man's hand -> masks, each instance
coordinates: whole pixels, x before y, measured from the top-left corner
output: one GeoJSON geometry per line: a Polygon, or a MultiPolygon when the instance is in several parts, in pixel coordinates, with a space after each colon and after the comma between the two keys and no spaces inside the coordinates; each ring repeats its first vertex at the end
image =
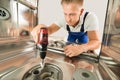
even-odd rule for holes
{"type": "Polygon", "coordinates": [[[32,35],[35,42],[37,43],[38,41],[38,37],[40,32],[40,28],[45,27],[47,26],[43,24],[41,24],[37,26],[31,31],[31,35],[32,35]]]}
{"type": "Polygon", "coordinates": [[[82,45],[77,45],[71,44],[67,46],[64,48],[65,55],[70,57],[77,56],[82,53],[85,52],[85,47],[82,45]]]}

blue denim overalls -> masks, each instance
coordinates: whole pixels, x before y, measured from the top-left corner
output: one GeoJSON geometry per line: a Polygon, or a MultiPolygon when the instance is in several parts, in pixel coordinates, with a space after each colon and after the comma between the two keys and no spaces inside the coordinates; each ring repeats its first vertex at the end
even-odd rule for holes
{"type": "Polygon", "coordinates": [[[84,25],[85,19],[88,13],[87,11],[84,16],[82,25],[81,26],[80,32],[71,32],[68,24],[66,27],[67,29],[69,36],[68,34],[68,39],[67,39],[69,43],[75,43],[80,44],[84,44],[88,42],[88,37],[87,32],[84,32],[84,25]]]}

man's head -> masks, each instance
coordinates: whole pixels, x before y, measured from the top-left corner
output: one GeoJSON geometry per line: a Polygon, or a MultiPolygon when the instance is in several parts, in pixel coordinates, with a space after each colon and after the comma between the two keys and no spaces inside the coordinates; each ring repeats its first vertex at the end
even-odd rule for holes
{"type": "Polygon", "coordinates": [[[61,4],[65,3],[69,4],[70,3],[77,3],[81,6],[83,6],[83,0],[61,0],[61,4]]]}
{"type": "Polygon", "coordinates": [[[82,6],[83,6],[83,0],[62,0],[61,3],[63,7],[64,13],[65,18],[68,25],[72,26],[76,26],[78,24],[79,20],[79,18],[82,14],[84,10],[82,6]]]}

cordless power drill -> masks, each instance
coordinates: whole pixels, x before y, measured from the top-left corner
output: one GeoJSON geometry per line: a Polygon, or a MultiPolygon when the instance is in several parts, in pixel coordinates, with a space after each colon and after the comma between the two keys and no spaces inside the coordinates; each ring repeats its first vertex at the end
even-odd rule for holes
{"type": "Polygon", "coordinates": [[[40,28],[40,32],[38,37],[38,41],[37,45],[40,52],[40,57],[42,60],[42,67],[44,64],[44,60],[46,56],[47,51],[48,39],[48,32],[47,28],[43,27],[45,28],[40,28]]]}

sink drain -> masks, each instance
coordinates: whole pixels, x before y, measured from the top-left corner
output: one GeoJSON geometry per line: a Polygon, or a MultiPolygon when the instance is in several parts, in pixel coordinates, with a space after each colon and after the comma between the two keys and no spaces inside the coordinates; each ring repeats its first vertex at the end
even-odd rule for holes
{"type": "Polygon", "coordinates": [[[26,72],[25,75],[24,75],[22,80],[62,80],[63,78],[62,70],[57,66],[55,65],[46,63],[44,69],[41,70],[41,69],[40,65],[35,66],[26,72]]]}
{"type": "Polygon", "coordinates": [[[98,80],[98,79],[95,75],[95,74],[88,70],[84,69],[78,69],[74,72],[73,77],[74,79],[72,80],[98,80]]]}

